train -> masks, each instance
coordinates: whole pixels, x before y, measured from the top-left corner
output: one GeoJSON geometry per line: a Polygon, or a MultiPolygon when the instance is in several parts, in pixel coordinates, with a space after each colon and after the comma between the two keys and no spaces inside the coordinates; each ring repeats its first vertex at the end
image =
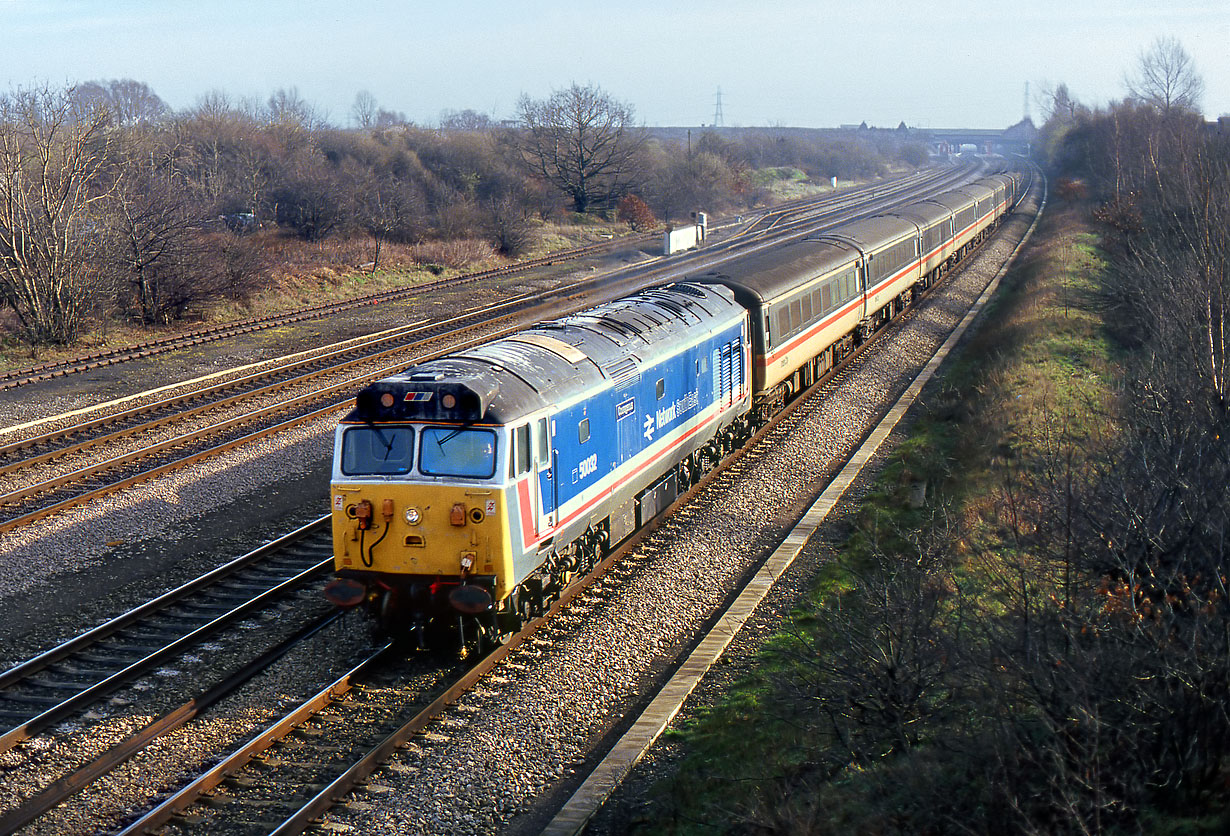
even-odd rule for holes
{"type": "Polygon", "coordinates": [[[624,539],[658,515],[802,390],[816,381],[988,236],[1019,199],[1020,175],[1004,172],[903,207],[781,244],[454,354],[423,362],[364,387],[336,430],[330,494],[335,573],[324,594],[337,606],[368,608],[376,631],[422,648],[469,648],[478,643],[498,644],[539,614],[624,539]]]}

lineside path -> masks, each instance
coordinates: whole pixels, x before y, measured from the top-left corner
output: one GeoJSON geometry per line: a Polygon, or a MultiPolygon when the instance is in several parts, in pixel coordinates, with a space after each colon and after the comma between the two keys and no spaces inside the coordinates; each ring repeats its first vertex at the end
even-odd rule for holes
{"type": "Polygon", "coordinates": [[[588,821],[632,770],[679,711],[688,696],[722,654],[776,582],[785,573],[843,495],[917,399],[924,388],[996,290],[1002,278],[1036,229],[1046,204],[1045,190],[1036,216],[1017,246],[951,334],[846,464],[777,547],[708,634],[701,641],[639,717],[542,831],[543,836],[573,836],[583,831],[588,821]]]}

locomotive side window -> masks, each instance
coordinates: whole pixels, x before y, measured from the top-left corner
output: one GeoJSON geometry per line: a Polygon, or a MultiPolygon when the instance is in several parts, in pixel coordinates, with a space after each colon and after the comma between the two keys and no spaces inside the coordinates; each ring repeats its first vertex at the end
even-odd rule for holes
{"type": "Polygon", "coordinates": [[[661,400],[664,396],[665,392],[664,379],[661,378],[657,380],[656,387],[656,399],[661,400]]]}
{"type": "Polygon", "coordinates": [[[536,435],[537,447],[536,461],[541,465],[548,463],[550,459],[548,435],[547,430],[547,418],[538,418],[536,435]]]}
{"type": "Polygon", "coordinates": [[[495,474],[496,435],[492,430],[469,429],[458,427],[427,427],[422,429],[420,439],[419,470],[426,475],[480,478],[489,478],[495,474]]]}
{"type": "Polygon", "coordinates": [[[530,468],[530,428],[528,424],[517,428],[514,432],[514,451],[515,467],[514,476],[528,472],[530,468]]]}
{"type": "Polygon", "coordinates": [[[370,425],[347,429],[343,435],[341,464],[342,472],[348,475],[388,475],[409,473],[413,463],[414,431],[411,427],[394,427],[370,425]]]}
{"type": "Polygon", "coordinates": [[[579,425],[579,442],[582,444],[586,443],[590,437],[590,432],[589,419],[587,418],[581,421],[579,425]]]}

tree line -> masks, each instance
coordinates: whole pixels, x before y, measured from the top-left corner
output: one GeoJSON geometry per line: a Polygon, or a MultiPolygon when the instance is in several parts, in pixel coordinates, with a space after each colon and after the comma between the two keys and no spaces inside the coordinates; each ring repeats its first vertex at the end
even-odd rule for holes
{"type": "Polygon", "coordinates": [[[612,217],[623,200],[630,223],[642,229],[654,220],[684,219],[694,210],[742,209],[767,200],[765,167],[792,167],[818,178],[876,177],[891,163],[925,163],[926,150],[898,135],[806,139],[767,131],[731,139],[701,131],[694,142],[657,138],[634,122],[634,109],[595,86],[572,85],[543,99],[521,98],[516,119],[504,125],[473,111],[448,112],[435,127],[416,126],[363,91],[355,97],[351,128],[337,128],[321,118],[294,88],[275,91],[266,102],[234,101],[221,92],[207,93],[191,108],[175,113],[147,85],[128,79],[15,89],[0,98],[0,295],[7,331],[30,345],[68,344],[109,316],[152,328],[195,315],[222,298],[241,304],[268,285],[272,236],[283,246],[358,237],[370,242],[370,268],[379,266],[383,244],[480,239],[494,256],[515,257],[531,246],[541,220],[565,221],[583,214],[612,217]]]}

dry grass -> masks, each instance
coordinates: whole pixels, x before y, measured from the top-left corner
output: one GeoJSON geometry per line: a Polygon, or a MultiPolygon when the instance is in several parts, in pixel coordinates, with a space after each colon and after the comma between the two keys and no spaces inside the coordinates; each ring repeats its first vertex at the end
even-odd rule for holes
{"type": "MultiPolygon", "coordinates": [[[[274,314],[313,305],[359,297],[509,263],[486,241],[474,238],[424,242],[412,245],[381,242],[379,268],[373,271],[374,244],[369,236],[334,236],[312,243],[273,231],[262,231],[249,239],[259,250],[264,272],[253,282],[257,289],[244,300],[222,299],[192,312],[185,320],[166,327],[145,328],[111,314],[92,321],[75,346],[42,346],[34,349],[18,340],[18,325],[11,315],[0,314],[0,368],[11,368],[72,357],[94,349],[141,342],[198,327],[202,322],[219,323],[274,314]]],[[[530,258],[630,233],[626,224],[600,221],[583,217],[572,223],[538,223],[530,258]]]]}

